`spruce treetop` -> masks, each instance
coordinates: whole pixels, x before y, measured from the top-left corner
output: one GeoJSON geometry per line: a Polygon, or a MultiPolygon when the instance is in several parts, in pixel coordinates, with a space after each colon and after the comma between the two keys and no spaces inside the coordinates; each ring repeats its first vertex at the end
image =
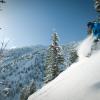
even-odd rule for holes
{"type": "Polygon", "coordinates": [[[52,34],[52,44],[56,46],[58,45],[59,38],[57,33],[56,32],[52,34]]]}

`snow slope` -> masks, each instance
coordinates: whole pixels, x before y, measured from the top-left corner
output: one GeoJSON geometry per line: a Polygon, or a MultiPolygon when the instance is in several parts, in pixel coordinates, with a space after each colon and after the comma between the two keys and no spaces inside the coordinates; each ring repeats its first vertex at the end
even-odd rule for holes
{"type": "Polygon", "coordinates": [[[90,37],[89,38],[85,40],[80,47],[79,52],[79,57],[84,58],[82,59],[78,59],[80,60],[76,63],[75,63],[70,67],[59,75],[56,79],[49,83],[40,90],[34,94],[29,97],[28,100],[100,100],[100,52],[99,50],[94,53],[89,57],[86,57],[88,55],[84,55],[84,51],[85,52],[86,52],[85,54],[89,54],[91,51],[89,46],[91,45],[92,47],[93,42],[89,41],[90,37]],[[85,45],[82,45],[84,44],[85,42],[85,45]],[[81,57],[83,56],[84,56],[85,57],[81,57]]]}

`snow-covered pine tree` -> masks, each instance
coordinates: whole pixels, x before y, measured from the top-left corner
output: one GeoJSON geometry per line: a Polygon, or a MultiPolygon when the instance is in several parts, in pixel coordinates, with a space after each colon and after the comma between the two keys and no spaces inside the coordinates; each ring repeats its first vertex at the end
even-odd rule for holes
{"type": "Polygon", "coordinates": [[[65,66],[64,63],[64,57],[62,51],[61,46],[59,46],[58,41],[59,43],[59,38],[57,33],[53,33],[52,38],[52,43],[49,47],[47,51],[46,63],[45,70],[45,74],[44,79],[45,83],[46,83],[52,80],[59,75],[59,74],[62,70],[62,68],[60,67],[65,66]]]}
{"type": "Polygon", "coordinates": [[[27,100],[29,96],[35,92],[36,92],[36,86],[34,81],[32,80],[29,85],[30,86],[23,86],[25,87],[21,90],[20,99],[21,100],[27,100]]]}

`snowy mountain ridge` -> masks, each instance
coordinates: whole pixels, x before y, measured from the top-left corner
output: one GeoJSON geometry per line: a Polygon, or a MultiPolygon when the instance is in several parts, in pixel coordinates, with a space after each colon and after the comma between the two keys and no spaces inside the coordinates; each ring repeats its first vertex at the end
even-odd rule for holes
{"type": "Polygon", "coordinates": [[[17,96],[21,91],[22,88],[27,85],[32,81],[35,81],[36,83],[36,88],[42,87],[41,86],[43,83],[42,76],[43,78],[43,71],[44,65],[43,65],[44,63],[43,62],[46,51],[46,47],[42,46],[36,46],[34,47],[28,47],[30,48],[26,47],[24,48],[12,49],[8,51],[6,51],[5,56],[0,63],[0,82],[3,84],[0,84],[0,96],[1,100],[19,100],[19,96],[17,96]],[[8,92],[4,89],[6,88],[10,88],[8,89],[13,93],[7,93],[10,95],[6,95],[5,91],[6,92],[8,92]]]}
{"type": "MultiPolygon", "coordinates": [[[[27,86],[29,86],[30,83],[33,82],[36,88],[37,89],[33,91],[35,91],[43,86],[44,82],[43,81],[44,73],[45,59],[47,51],[47,47],[38,45],[39,46],[26,47],[22,48],[18,48],[5,51],[3,59],[0,62],[0,100],[20,100],[20,96],[23,88],[27,86]]],[[[78,44],[75,42],[71,43],[64,45],[62,47],[64,51],[64,55],[66,59],[66,64],[68,67],[71,63],[71,61],[70,61],[72,58],[71,53],[77,50],[75,50],[78,44]]]]}

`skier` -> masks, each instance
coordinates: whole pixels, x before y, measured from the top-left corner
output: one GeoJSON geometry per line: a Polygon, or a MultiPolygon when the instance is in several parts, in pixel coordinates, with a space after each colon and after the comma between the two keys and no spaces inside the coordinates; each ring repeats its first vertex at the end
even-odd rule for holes
{"type": "MultiPolygon", "coordinates": [[[[89,35],[93,34],[94,40],[94,42],[98,42],[100,39],[100,16],[99,16],[97,20],[90,22],[89,21],[87,25],[88,27],[88,35],[89,35]]],[[[100,14],[100,0],[95,0],[95,6],[96,12],[98,12],[100,14]]]]}
{"type": "Polygon", "coordinates": [[[94,42],[98,42],[100,39],[100,22],[96,21],[92,22],[88,22],[88,26],[87,24],[88,28],[88,35],[89,35],[93,34],[94,40],[94,42]]]}

